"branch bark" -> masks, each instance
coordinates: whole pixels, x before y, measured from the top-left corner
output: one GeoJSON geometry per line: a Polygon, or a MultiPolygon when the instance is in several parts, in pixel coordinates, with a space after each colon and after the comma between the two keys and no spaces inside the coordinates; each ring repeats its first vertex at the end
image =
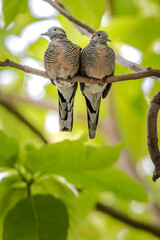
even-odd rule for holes
{"type": "Polygon", "coordinates": [[[96,207],[96,211],[97,210],[101,212],[105,213],[118,220],[128,225],[137,229],[143,230],[152,234],[156,236],[160,237],[160,230],[159,228],[149,224],[145,223],[132,219],[125,215],[115,210],[110,207],[104,205],[100,203],[97,203],[96,207]]]}
{"type": "Polygon", "coordinates": [[[157,128],[157,120],[158,114],[160,107],[160,90],[153,98],[150,104],[147,119],[147,141],[149,153],[152,161],[154,165],[153,179],[154,183],[160,176],[160,154],[158,145],[157,128]]]}
{"type": "MultiPolygon", "coordinates": [[[[68,80],[73,82],[94,83],[103,83],[107,82],[107,83],[124,81],[129,80],[135,80],[140,79],[145,77],[149,77],[153,76],[160,77],[160,70],[158,69],[147,68],[145,71],[141,71],[133,73],[124,74],[112,76],[109,77],[104,80],[94,79],[82,76],[76,76],[71,79],[73,80],[68,80]]],[[[6,61],[0,61],[0,66],[3,67],[10,67],[21,70],[22,71],[26,73],[30,73],[36,75],[46,78],[50,78],[46,72],[24,65],[20,64],[8,59],[4,60],[6,61]]],[[[67,80],[61,79],[59,80],[64,81],[66,81],[67,80]]]]}

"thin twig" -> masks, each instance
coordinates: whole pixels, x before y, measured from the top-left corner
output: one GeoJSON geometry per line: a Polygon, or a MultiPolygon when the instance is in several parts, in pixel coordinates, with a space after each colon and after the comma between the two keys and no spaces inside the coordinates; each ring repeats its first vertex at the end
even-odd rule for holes
{"type": "Polygon", "coordinates": [[[147,141],[149,153],[152,161],[155,167],[154,169],[153,176],[153,181],[155,182],[160,176],[160,154],[158,145],[157,128],[157,120],[158,114],[160,107],[160,90],[153,98],[150,104],[147,119],[147,141]]]}
{"type": "Polygon", "coordinates": [[[116,210],[115,210],[110,207],[104,205],[100,203],[97,203],[96,207],[96,211],[97,210],[101,212],[105,213],[120,221],[137,229],[143,230],[152,234],[156,236],[160,237],[160,230],[158,227],[154,227],[156,226],[150,224],[144,223],[143,222],[132,219],[125,215],[121,213],[116,210]]]}
{"type": "Polygon", "coordinates": [[[19,112],[12,104],[7,102],[2,99],[0,99],[0,104],[4,107],[10,112],[15,115],[18,119],[31,129],[33,133],[34,132],[46,145],[48,142],[46,139],[38,129],[34,126],[19,112]]]}
{"type": "MultiPolygon", "coordinates": [[[[107,83],[124,81],[129,80],[135,80],[140,79],[145,77],[149,77],[153,76],[160,77],[160,70],[158,69],[147,68],[145,71],[140,71],[138,72],[125,74],[117,75],[106,78],[106,80],[101,80],[89,78],[82,76],[77,76],[73,77],[70,81],[75,82],[80,82],[87,83],[85,82],[96,83],[103,83],[107,82],[107,83]]],[[[46,72],[24,65],[20,64],[8,59],[4,60],[6,61],[0,61],[0,66],[5,67],[10,67],[18,69],[27,73],[29,73],[40,76],[46,78],[50,78],[46,72]]],[[[65,81],[67,81],[63,79],[61,79],[59,80],[65,81]]]]}

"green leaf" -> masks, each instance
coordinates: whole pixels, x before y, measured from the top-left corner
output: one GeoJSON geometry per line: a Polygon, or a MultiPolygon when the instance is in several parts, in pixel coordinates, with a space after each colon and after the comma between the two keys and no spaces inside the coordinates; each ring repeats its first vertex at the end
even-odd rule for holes
{"type": "Polygon", "coordinates": [[[100,25],[101,19],[106,9],[105,6],[105,0],[84,0],[86,1],[78,0],[71,1],[69,0],[60,0],[60,2],[62,2],[75,17],[81,20],[91,26],[95,28],[98,28],[100,25]]]}
{"type": "Polygon", "coordinates": [[[0,168],[3,167],[13,167],[16,160],[17,154],[18,156],[19,146],[17,142],[14,138],[8,137],[4,132],[0,131],[0,168]]]}
{"type": "Polygon", "coordinates": [[[65,204],[66,205],[69,217],[69,224],[68,239],[72,239],[74,238],[77,231],[77,227],[79,223],[79,211],[77,203],[77,197],[73,191],[74,186],[63,181],[63,183],[58,177],[54,176],[46,176],[48,177],[44,177],[39,180],[32,185],[32,193],[35,194],[50,194],[62,200],[65,204]]]}
{"type": "Polygon", "coordinates": [[[69,141],[69,140],[54,144],[44,146],[38,150],[28,153],[26,165],[29,170],[33,172],[39,171],[43,173],[48,172],[58,173],[63,172],[77,172],[86,170],[91,169],[98,169],[105,168],[110,166],[117,161],[120,154],[121,148],[122,150],[122,145],[116,145],[112,147],[103,146],[101,147],[85,146],[81,139],[76,141],[69,141]]]}
{"type": "Polygon", "coordinates": [[[25,0],[21,1],[17,0],[7,1],[9,0],[3,0],[3,10],[4,18],[6,26],[7,26],[12,22],[13,22],[17,14],[20,13],[26,12],[28,10],[28,6],[27,2],[29,1],[25,0]]]}
{"type": "Polygon", "coordinates": [[[12,210],[10,210],[5,219],[4,223],[4,227],[3,238],[6,240],[22,240],[34,239],[49,240],[53,239],[60,240],[66,240],[67,235],[68,223],[68,214],[65,205],[59,200],[55,198],[50,195],[36,195],[36,196],[29,198],[24,199],[19,202],[12,210]]]}
{"type": "Polygon", "coordinates": [[[97,192],[108,191],[113,193],[118,197],[122,199],[127,200],[147,201],[147,195],[145,191],[143,186],[124,173],[119,170],[115,168],[109,168],[109,169],[93,171],[88,171],[80,173],[67,173],[63,174],[67,179],[69,181],[73,184],[78,188],[86,189],[88,190],[97,192]]]}

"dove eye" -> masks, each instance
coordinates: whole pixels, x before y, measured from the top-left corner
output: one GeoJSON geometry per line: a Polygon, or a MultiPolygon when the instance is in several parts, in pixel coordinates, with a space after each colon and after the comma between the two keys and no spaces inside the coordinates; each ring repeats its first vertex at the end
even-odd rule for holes
{"type": "Polygon", "coordinates": [[[54,29],[55,32],[57,29],[54,29]]]}
{"type": "Polygon", "coordinates": [[[100,34],[97,35],[100,36],[100,34]]]}

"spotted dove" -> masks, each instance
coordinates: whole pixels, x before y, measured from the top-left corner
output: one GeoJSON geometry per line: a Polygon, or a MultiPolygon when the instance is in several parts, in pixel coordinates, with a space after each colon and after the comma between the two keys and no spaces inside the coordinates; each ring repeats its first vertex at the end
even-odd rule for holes
{"type": "MultiPolygon", "coordinates": [[[[91,39],[89,44],[81,51],[81,66],[80,73],[85,76],[96,79],[100,79],[105,80],[105,78],[114,74],[115,66],[115,56],[114,52],[112,48],[108,46],[107,41],[111,41],[108,36],[108,34],[104,31],[99,31],[94,33],[91,39]]],[[[110,90],[112,83],[104,83],[100,84],[92,83],[80,83],[82,93],[85,98],[87,107],[88,123],[90,140],[91,139],[95,138],[98,121],[101,98],[105,98],[110,90]]]]}
{"type": "Polygon", "coordinates": [[[46,71],[49,76],[52,83],[57,87],[59,99],[59,117],[60,131],[71,131],[73,124],[73,110],[74,98],[77,88],[77,83],[70,82],[69,80],[78,73],[79,69],[80,59],[80,52],[81,48],[78,45],[74,44],[68,39],[64,30],[58,27],[52,27],[46,32],[41,34],[49,37],[51,41],[44,55],[44,66],[46,71]],[[58,80],[61,78],[67,81],[58,80]]]}

